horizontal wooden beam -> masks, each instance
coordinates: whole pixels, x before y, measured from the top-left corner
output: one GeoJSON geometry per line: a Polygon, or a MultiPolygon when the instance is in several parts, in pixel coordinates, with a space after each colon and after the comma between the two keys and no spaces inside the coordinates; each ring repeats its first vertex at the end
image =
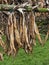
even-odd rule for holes
{"type": "Polygon", "coordinates": [[[13,5],[4,4],[0,4],[0,11],[7,11],[11,10],[11,11],[19,9],[17,8],[22,8],[26,10],[27,11],[32,11],[30,10],[37,12],[49,12],[49,9],[47,8],[38,8],[38,5],[31,7],[33,6],[24,6],[28,4],[27,3],[23,3],[25,4],[17,5],[15,5],[11,4],[13,5]]]}
{"type": "Polygon", "coordinates": [[[33,11],[37,12],[49,12],[49,8],[38,8],[33,11]]]}

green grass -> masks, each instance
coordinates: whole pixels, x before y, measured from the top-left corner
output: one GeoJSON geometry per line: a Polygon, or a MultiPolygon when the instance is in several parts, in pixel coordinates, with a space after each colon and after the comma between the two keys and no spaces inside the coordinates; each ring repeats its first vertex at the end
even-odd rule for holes
{"type": "Polygon", "coordinates": [[[37,45],[33,47],[33,50],[32,54],[26,54],[24,50],[22,49],[20,49],[17,55],[15,56],[17,57],[7,56],[5,53],[4,57],[4,61],[0,61],[0,65],[49,65],[49,41],[47,41],[45,45],[42,47],[37,40],[37,45]]]}

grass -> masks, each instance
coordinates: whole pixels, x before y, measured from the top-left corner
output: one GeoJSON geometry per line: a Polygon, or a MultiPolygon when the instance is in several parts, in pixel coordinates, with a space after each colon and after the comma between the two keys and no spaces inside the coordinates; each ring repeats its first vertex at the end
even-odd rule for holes
{"type": "Polygon", "coordinates": [[[4,57],[4,61],[0,61],[0,65],[49,65],[49,39],[43,47],[39,44],[38,40],[37,43],[37,45],[33,47],[33,51],[32,54],[26,54],[24,50],[22,49],[20,49],[17,55],[15,56],[17,57],[7,56],[5,53],[4,57]]]}

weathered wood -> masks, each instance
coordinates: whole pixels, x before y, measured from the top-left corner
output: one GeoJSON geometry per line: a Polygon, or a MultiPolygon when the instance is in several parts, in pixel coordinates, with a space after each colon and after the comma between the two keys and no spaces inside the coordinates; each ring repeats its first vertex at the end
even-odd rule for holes
{"type": "Polygon", "coordinates": [[[28,36],[27,31],[27,26],[25,24],[26,20],[25,22],[25,13],[21,14],[23,15],[23,38],[25,45],[25,50],[27,54],[29,49],[30,52],[32,49],[31,45],[30,47],[28,36]]]}
{"type": "Polygon", "coordinates": [[[30,27],[30,34],[32,38],[33,45],[36,45],[35,38],[34,28],[35,18],[34,13],[32,11],[31,13],[30,20],[31,18],[30,23],[31,21],[30,25],[31,29],[30,27]]]}
{"type": "Polygon", "coordinates": [[[42,46],[43,46],[43,40],[41,38],[38,28],[35,22],[34,23],[34,29],[39,41],[42,46]]]}
{"type": "Polygon", "coordinates": [[[14,8],[16,6],[14,5],[3,4],[0,4],[0,10],[10,10],[14,8]]]}
{"type": "Polygon", "coordinates": [[[9,21],[9,30],[10,42],[10,49],[11,49],[9,53],[7,54],[9,55],[14,53],[15,55],[16,51],[14,44],[14,33],[13,22],[13,18],[12,20],[13,13],[10,13],[8,23],[9,21]]]}
{"type": "Polygon", "coordinates": [[[32,10],[36,12],[49,12],[49,9],[48,8],[37,8],[39,6],[40,4],[37,5],[32,7],[29,3],[28,5],[27,2],[25,3],[20,5],[16,5],[12,4],[13,5],[4,4],[0,4],[0,11],[5,11],[3,10],[7,11],[11,10],[9,11],[17,10],[19,8],[23,8],[27,10],[27,11],[31,11],[32,10]],[[34,10],[36,7],[37,9],[35,10],[34,10]]]}
{"type": "Polygon", "coordinates": [[[37,12],[49,12],[49,8],[38,8],[34,11],[37,12]]]}
{"type": "Polygon", "coordinates": [[[16,5],[12,4],[13,5],[5,4],[0,4],[0,10],[2,10],[5,11],[3,10],[7,11],[12,10],[10,11],[14,10],[19,9],[17,8],[24,7],[26,5],[27,5],[28,2],[24,3],[20,5],[16,5]]]}
{"type": "Polygon", "coordinates": [[[18,45],[21,46],[22,46],[21,39],[20,41],[20,36],[19,32],[17,28],[17,23],[16,25],[17,21],[16,23],[16,18],[14,14],[13,13],[14,17],[14,29],[15,39],[18,45]]]}

